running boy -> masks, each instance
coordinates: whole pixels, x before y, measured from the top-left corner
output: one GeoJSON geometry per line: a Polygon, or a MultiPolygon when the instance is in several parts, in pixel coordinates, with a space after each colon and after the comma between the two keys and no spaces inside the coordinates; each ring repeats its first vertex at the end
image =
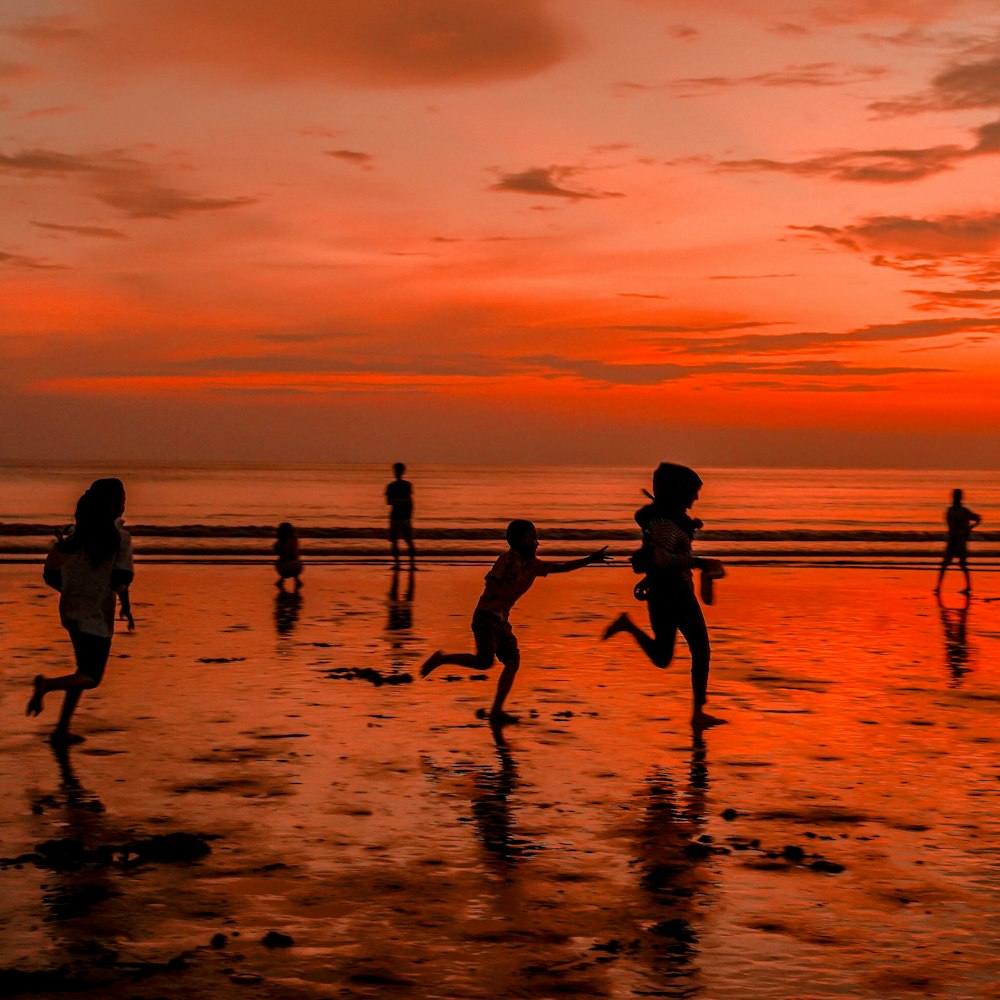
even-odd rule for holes
{"type": "Polygon", "coordinates": [[[496,657],[503,665],[489,717],[490,725],[499,726],[518,721],[516,717],[503,712],[503,706],[519,668],[520,656],[517,641],[508,619],[513,605],[531,586],[537,577],[576,570],[591,564],[607,561],[606,547],[579,559],[556,562],[537,559],[538,537],[534,524],[526,520],[513,520],[507,527],[506,534],[509,550],[501,554],[485,578],[485,587],[473,614],[471,626],[476,645],[476,653],[446,653],[437,650],[425,661],[420,671],[422,677],[426,677],[439,666],[447,664],[481,670],[491,667],[496,657]]]}

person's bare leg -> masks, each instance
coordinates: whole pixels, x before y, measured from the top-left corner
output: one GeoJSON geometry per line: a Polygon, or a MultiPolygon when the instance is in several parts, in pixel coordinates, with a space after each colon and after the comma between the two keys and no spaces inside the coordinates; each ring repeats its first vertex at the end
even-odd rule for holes
{"type": "Polygon", "coordinates": [[[438,667],[446,664],[460,666],[472,669],[487,669],[489,664],[484,665],[480,657],[471,653],[448,653],[438,650],[430,655],[420,669],[420,675],[425,678],[438,667]]]}
{"type": "Polygon", "coordinates": [[[65,691],[65,696],[59,719],[51,737],[55,742],[66,742],[70,739],[69,725],[82,691],[95,688],[98,684],[90,675],[78,673],[47,679],[40,675],[35,678],[33,696],[28,706],[29,710],[37,708],[37,711],[27,711],[29,715],[36,715],[41,712],[43,695],[56,691],[65,691]]]}
{"type": "Polygon", "coordinates": [[[489,715],[489,721],[492,726],[500,726],[519,721],[517,717],[506,713],[503,709],[504,703],[510,691],[519,668],[519,657],[504,665],[498,681],[495,697],[489,715]]]}
{"type": "Polygon", "coordinates": [[[26,715],[32,717],[40,715],[43,710],[44,704],[44,695],[46,692],[44,675],[36,675],[33,682],[33,692],[26,708],[26,715]]]}
{"type": "Polygon", "coordinates": [[[631,635],[640,646],[650,660],[657,666],[661,668],[669,664],[672,655],[666,655],[660,642],[640,628],[633,622],[627,613],[621,613],[606,629],[603,636],[605,640],[618,633],[625,632],[631,635]]]}
{"type": "Polygon", "coordinates": [[[934,592],[935,593],[940,593],[945,573],[945,572],[951,561],[950,556],[946,556],[943,560],[940,568],[938,577],[934,592]]]}
{"type": "Polygon", "coordinates": [[[397,569],[400,564],[398,539],[394,536],[391,540],[391,551],[394,565],[397,569]]]}
{"type": "Polygon", "coordinates": [[[960,567],[963,572],[966,586],[962,593],[967,595],[971,593],[971,580],[969,571],[967,565],[966,559],[964,557],[960,559],[960,567]]]}

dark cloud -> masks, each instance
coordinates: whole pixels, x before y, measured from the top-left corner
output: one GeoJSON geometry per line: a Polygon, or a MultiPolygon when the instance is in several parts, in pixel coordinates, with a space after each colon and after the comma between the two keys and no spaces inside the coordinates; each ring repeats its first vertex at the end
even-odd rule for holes
{"type": "Polygon", "coordinates": [[[353,164],[367,170],[373,169],[373,163],[374,159],[372,155],[362,152],[344,149],[327,151],[327,155],[345,162],[353,164]]]}
{"type": "Polygon", "coordinates": [[[782,334],[756,334],[736,336],[708,337],[658,338],[654,341],[662,348],[682,350],[701,355],[784,354],[858,346],[866,344],[918,341],[976,331],[987,331],[994,334],[1000,333],[1000,317],[971,317],[970,318],[913,320],[890,324],[874,324],[839,333],[812,331],[782,334]]]}
{"type": "Polygon", "coordinates": [[[1000,289],[975,288],[946,291],[909,290],[910,295],[917,296],[922,300],[914,307],[923,311],[949,311],[957,309],[979,309],[993,307],[1000,308],[1000,289]]]}
{"type": "Polygon", "coordinates": [[[869,105],[870,110],[884,116],[910,115],[930,111],[957,110],[1000,107],[1000,55],[995,53],[984,59],[980,58],[965,62],[957,62],[934,77],[929,90],[913,96],[887,101],[876,102],[869,105]]]}
{"type": "Polygon", "coordinates": [[[962,215],[955,214],[922,218],[907,216],[872,216],[852,225],[837,227],[818,225],[791,229],[866,257],[872,265],[891,268],[923,278],[950,278],[976,285],[986,285],[1000,281],[1000,213],[979,212],[962,215]]]}
{"type": "Polygon", "coordinates": [[[39,222],[31,223],[37,227],[49,231],[71,235],[116,239],[127,239],[126,234],[118,230],[104,227],[67,225],[39,222]]]}
{"type": "Polygon", "coordinates": [[[465,0],[301,0],[283,3],[264,0],[94,0],[87,5],[86,41],[70,48],[95,71],[190,66],[208,72],[256,80],[325,79],[364,86],[393,87],[470,83],[526,77],[559,63],[573,43],[570,30],[556,22],[546,0],[506,0],[502,3],[471,3],[465,0]]]}
{"type": "Polygon", "coordinates": [[[248,197],[225,198],[196,195],[171,186],[162,181],[156,169],[119,151],[87,156],[40,149],[33,149],[10,155],[0,153],[0,173],[32,178],[45,177],[80,177],[84,179],[92,196],[130,217],[137,218],[176,218],[187,214],[222,210],[251,204],[256,200],[248,197]]]}
{"type": "Polygon", "coordinates": [[[0,267],[19,268],[37,270],[64,270],[66,266],[60,265],[52,264],[30,257],[18,254],[0,251],[0,267]]]}
{"type": "Polygon", "coordinates": [[[668,27],[667,32],[668,36],[675,39],[683,41],[691,41],[700,37],[701,33],[696,27],[685,24],[679,24],[668,27]]]}
{"type": "Polygon", "coordinates": [[[489,188],[495,191],[512,192],[537,196],[562,198],[571,200],[598,199],[624,196],[620,193],[576,189],[565,186],[566,182],[579,172],[579,168],[552,166],[547,168],[532,168],[518,173],[502,174],[499,181],[489,188]]]}
{"type": "Polygon", "coordinates": [[[571,359],[550,355],[540,355],[520,359],[525,362],[548,370],[551,377],[572,376],[607,385],[649,386],[698,376],[725,375],[763,375],[771,378],[781,376],[785,385],[788,378],[836,378],[881,377],[920,373],[938,373],[948,369],[899,366],[879,366],[867,367],[844,364],[836,361],[812,360],[790,363],[747,362],[733,361],[702,363],[658,363],[624,364],[585,359],[571,359]]]}
{"type": "Polygon", "coordinates": [[[918,149],[898,149],[852,150],[838,151],[797,161],[783,161],[761,158],[742,160],[718,161],[716,169],[723,172],[763,172],[782,173],[807,177],[826,177],[838,181],[886,184],[914,182],[952,169],[957,162],[976,154],[976,150],[948,145],[918,149]]]}

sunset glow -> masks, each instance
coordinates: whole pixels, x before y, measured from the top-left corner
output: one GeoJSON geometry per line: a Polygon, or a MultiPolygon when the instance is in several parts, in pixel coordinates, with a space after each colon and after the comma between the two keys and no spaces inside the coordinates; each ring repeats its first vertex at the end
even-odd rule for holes
{"type": "Polygon", "coordinates": [[[1000,150],[1000,11],[985,0],[833,0],[805,5],[775,0],[287,0],[0,0],[0,353],[0,412],[8,428],[0,458],[264,459],[268,460],[641,463],[663,456],[703,464],[1000,467],[994,429],[1000,419],[1000,213],[995,189],[1000,150]]]}

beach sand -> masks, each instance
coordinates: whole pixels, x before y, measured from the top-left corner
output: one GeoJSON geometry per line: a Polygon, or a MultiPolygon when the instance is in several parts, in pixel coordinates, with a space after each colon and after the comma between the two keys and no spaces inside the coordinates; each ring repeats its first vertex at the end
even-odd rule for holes
{"type": "MultiPolygon", "coordinates": [[[[1000,976],[1000,761],[996,721],[1000,698],[1000,604],[974,599],[964,621],[953,592],[943,615],[932,597],[933,573],[893,569],[734,567],[707,613],[714,646],[709,709],[730,722],[692,739],[687,648],[666,671],[651,667],[626,635],[600,642],[603,626],[622,609],[642,618],[627,569],[599,567],[538,582],[512,615],[522,648],[522,669],[507,707],[523,717],[497,741],[475,711],[489,705],[495,681],[447,666],[422,682],[416,668],[433,648],[469,649],[468,623],[486,565],[422,566],[409,600],[405,572],[395,599],[386,565],[307,565],[301,600],[278,596],[266,566],[139,565],[133,596],[138,631],[117,635],[104,685],[83,696],[75,727],[87,740],[60,757],[45,743],[62,696],[50,696],[40,720],[22,715],[33,674],[66,672],[72,653],[38,566],[0,566],[3,735],[0,739],[0,993],[58,997],[74,990],[103,998],[482,997],[994,997],[1000,976]]],[[[1000,575],[974,577],[984,596],[1000,592],[1000,575]]]]}

